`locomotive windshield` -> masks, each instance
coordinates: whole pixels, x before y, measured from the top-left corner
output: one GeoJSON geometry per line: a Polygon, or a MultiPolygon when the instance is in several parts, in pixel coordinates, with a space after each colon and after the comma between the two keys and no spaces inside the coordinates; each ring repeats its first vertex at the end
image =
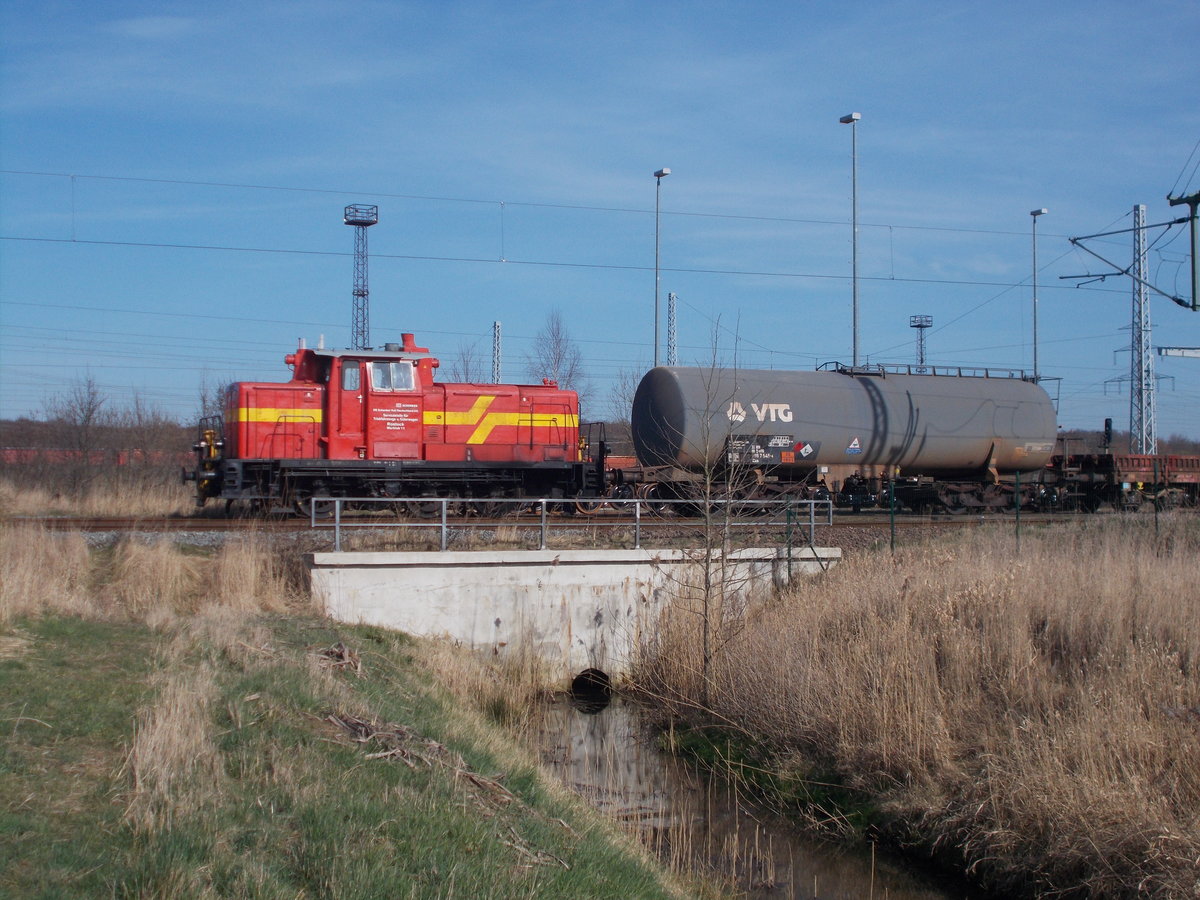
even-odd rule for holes
{"type": "Polygon", "coordinates": [[[377,391],[413,391],[415,384],[413,363],[407,361],[394,361],[392,362],[373,362],[369,364],[371,387],[377,391]]]}

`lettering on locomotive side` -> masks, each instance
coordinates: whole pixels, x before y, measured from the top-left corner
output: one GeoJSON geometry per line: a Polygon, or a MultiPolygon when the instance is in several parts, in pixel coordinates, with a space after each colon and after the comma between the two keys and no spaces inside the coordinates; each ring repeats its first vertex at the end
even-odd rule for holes
{"type": "Polygon", "coordinates": [[[385,429],[392,430],[404,430],[411,426],[420,424],[419,409],[418,404],[411,402],[398,402],[393,409],[377,409],[373,411],[372,421],[383,424],[385,429]]]}
{"type": "MultiPolygon", "coordinates": [[[[751,403],[750,408],[758,422],[793,422],[793,413],[788,403],[751,403]]],[[[747,413],[745,407],[739,401],[732,401],[726,411],[726,415],[730,422],[741,423],[747,419],[747,413]]]]}

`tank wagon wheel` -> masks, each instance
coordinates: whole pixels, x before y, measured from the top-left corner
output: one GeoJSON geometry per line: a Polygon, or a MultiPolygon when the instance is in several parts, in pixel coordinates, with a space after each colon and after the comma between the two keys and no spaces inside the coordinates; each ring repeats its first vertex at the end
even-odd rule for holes
{"type": "Polygon", "coordinates": [[[664,517],[672,514],[674,508],[669,501],[673,498],[659,484],[648,484],[640,486],[638,496],[647,501],[646,508],[654,515],[664,517]]]}

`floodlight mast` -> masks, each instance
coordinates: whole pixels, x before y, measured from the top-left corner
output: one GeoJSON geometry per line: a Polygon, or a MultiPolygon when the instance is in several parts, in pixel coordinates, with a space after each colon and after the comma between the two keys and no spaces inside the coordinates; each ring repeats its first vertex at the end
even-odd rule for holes
{"type": "Polygon", "coordinates": [[[1033,376],[1035,384],[1040,381],[1040,374],[1038,352],[1038,282],[1037,277],[1038,273],[1037,256],[1037,223],[1038,217],[1048,213],[1048,208],[1038,208],[1030,211],[1032,222],[1032,275],[1033,297],[1033,316],[1032,320],[1033,330],[1033,376]]]}
{"type": "Polygon", "coordinates": [[[659,265],[660,253],[660,232],[659,228],[661,184],[663,178],[671,174],[671,168],[663,167],[653,173],[656,181],[655,230],[655,291],[654,295],[653,362],[654,367],[658,367],[660,360],[659,352],[660,344],[660,316],[659,307],[660,269],[659,265]]]}
{"type": "Polygon", "coordinates": [[[378,222],[378,207],[374,205],[355,205],[346,206],[344,210],[344,224],[355,227],[354,275],[352,326],[352,349],[360,350],[369,348],[370,343],[369,332],[367,228],[378,222]]]}
{"type": "Polygon", "coordinates": [[[852,364],[856,369],[859,364],[859,295],[858,272],[858,200],[857,177],[857,123],[862,118],[860,112],[852,112],[839,117],[839,123],[851,125],[852,143],[852,364]]]}

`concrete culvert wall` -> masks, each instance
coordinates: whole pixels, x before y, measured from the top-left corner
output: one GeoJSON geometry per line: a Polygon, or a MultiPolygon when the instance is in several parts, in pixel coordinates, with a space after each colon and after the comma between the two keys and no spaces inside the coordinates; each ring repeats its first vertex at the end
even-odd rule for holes
{"type": "MultiPolygon", "coordinates": [[[[695,578],[698,552],[678,550],[560,551],[353,552],[315,553],[308,557],[314,600],[335,620],[397,628],[420,636],[447,637],[489,654],[534,653],[548,665],[551,676],[563,686],[589,670],[617,682],[626,676],[640,646],[655,629],[661,613],[680,586],[695,578]]],[[[741,594],[779,589],[792,575],[823,570],[841,558],[837,548],[799,548],[789,560],[781,548],[755,548],[731,551],[725,559],[725,573],[741,594]]]]}

